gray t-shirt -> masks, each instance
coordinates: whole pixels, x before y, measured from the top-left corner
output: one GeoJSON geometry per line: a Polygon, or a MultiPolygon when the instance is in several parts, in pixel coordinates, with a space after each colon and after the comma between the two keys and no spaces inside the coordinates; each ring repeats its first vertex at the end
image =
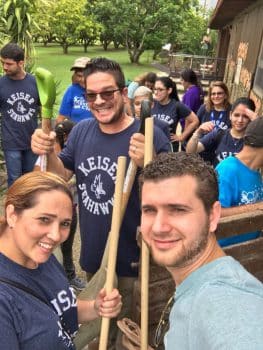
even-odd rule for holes
{"type": "Polygon", "coordinates": [[[229,256],[217,259],[209,264],[203,266],[194,272],[181,283],[177,288],[175,296],[175,302],[170,315],[170,328],[165,337],[165,350],[172,350],[178,349],[183,350],[263,350],[263,284],[249,273],[235,260],[229,256]]]}

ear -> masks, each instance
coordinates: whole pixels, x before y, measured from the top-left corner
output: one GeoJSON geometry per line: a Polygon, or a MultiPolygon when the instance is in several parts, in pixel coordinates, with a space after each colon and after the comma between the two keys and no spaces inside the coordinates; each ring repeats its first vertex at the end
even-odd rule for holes
{"type": "Polygon", "coordinates": [[[219,201],[217,201],[214,203],[209,216],[209,224],[210,222],[209,228],[209,232],[215,232],[220,218],[221,216],[221,205],[219,201]]]}
{"type": "Polygon", "coordinates": [[[128,97],[128,88],[126,87],[124,87],[121,92],[122,95],[124,99],[124,102],[127,103],[129,102],[128,97]]]}
{"type": "Polygon", "coordinates": [[[24,66],[24,61],[22,60],[17,62],[19,63],[18,64],[20,68],[23,68],[24,66]]]}
{"type": "Polygon", "coordinates": [[[6,217],[7,223],[10,228],[13,228],[14,227],[17,220],[17,212],[16,214],[14,205],[10,204],[6,207],[6,217]]]}

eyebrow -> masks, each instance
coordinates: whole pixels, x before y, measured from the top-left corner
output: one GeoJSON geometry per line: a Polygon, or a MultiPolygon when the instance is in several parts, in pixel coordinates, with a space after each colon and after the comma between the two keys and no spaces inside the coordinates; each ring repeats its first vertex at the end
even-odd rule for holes
{"type": "MultiPolygon", "coordinates": [[[[178,203],[174,204],[176,203],[168,203],[160,206],[166,209],[188,209],[186,210],[192,209],[187,205],[186,205],[178,203]]],[[[149,204],[145,204],[140,207],[143,209],[153,209],[157,207],[154,205],[149,204]]]]}

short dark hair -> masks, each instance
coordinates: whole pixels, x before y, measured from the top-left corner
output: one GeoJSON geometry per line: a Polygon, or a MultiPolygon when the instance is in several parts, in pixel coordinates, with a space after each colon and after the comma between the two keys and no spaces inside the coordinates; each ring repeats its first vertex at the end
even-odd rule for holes
{"type": "Polygon", "coordinates": [[[256,107],[254,101],[252,99],[245,97],[239,97],[241,98],[237,98],[234,102],[231,107],[231,112],[232,112],[241,104],[242,104],[249,108],[250,110],[255,111],[256,107]]]}
{"type": "Polygon", "coordinates": [[[198,154],[189,154],[185,152],[179,152],[173,153],[162,153],[160,154],[142,170],[139,178],[140,192],[141,192],[144,183],[148,181],[152,181],[156,182],[174,177],[181,177],[187,175],[194,177],[197,181],[198,185],[196,193],[197,197],[201,200],[207,213],[210,213],[212,207],[215,202],[218,201],[219,195],[217,175],[212,166],[203,161],[198,154]]]}
{"type": "Polygon", "coordinates": [[[22,61],[24,61],[24,55],[25,57],[24,51],[22,48],[15,43],[8,43],[2,48],[0,52],[0,56],[5,59],[12,59],[17,62],[22,61]]]}
{"type": "Polygon", "coordinates": [[[198,79],[196,73],[191,69],[184,69],[181,73],[181,78],[185,81],[197,86],[198,86],[198,79]]]}
{"type": "Polygon", "coordinates": [[[99,72],[103,72],[111,74],[114,78],[118,88],[123,89],[125,86],[125,79],[124,74],[119,64],[115,61],[102,57],[98,57],[91,60],[91,62],[87,64],[86,69],[85,67],[84,73],[85,81],[88,76],[94,73],[99,72]]]}

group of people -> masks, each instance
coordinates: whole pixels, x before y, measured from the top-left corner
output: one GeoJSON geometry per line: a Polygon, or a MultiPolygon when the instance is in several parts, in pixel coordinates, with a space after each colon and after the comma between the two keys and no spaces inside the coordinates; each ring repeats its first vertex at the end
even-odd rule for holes
{"type": "MultiPolygon", "coordinates": [[[[41,107],[34,77],[25,72],[23,66],[24,59],[16,44],[7,44],[0,53],[5,76],[0,79],[0,105],[2,116],[2,134],[13,133],[19,123],[33,123],[31,140],[24,138],[24,149],[15,145],[14,150],[20,154],[20,165],[25,161],[21,158],[25,150],[34,158],[31,169],[21,170],[16,178],[11,176],[6,159],[9,186],[4,207],[4,216],[1,220],[0,249],[0,293],[1,333],[6,349],[74,349],[73,339],[80,324],[99,316],[112,317],[131,317],[132,309],[133,285],[138,275],[139,249],[136,239],[137,228],[140,224],[143,238],[150,248],[154,259],[170,271],[176,283],[175,303],[170,318],[170,329],[165,341],[166,349],[173,349],[175,344],[181,349],[259,349],[262,344],[261,316],[256,319],[255,314],[263,305],[263,285],[250,275],[233,259],[225,256],[214,235],[220,215],[232,215],[227,207],[234,206],[240,213],[249,204],[261,209],[263,196],[262,179],[258,170],[263,164],[263,119],[254,113],[255,107],[250,99],[242,98],[230,106],[228,90],[222,81],[210,85],[207,102],[203,105],[203,93],[196,81],[186,74],[182,78],[187,89],[184,103],[179,100],[174,82],[168,77],[154,77],[154,83],[148,87],[138,83],[129,101],[124,75],[118,63],[104,58],[80,58],[74,61],[72,83],[64,95],[57,120],[56,132],[44,133],[37,125],[37,114],[41,107]],[[72,270],[72,230],[74,231],[74,211],[78,205],[81,241],[80,264],[89,281],[99,268],[110,229],[118,156],[125,156],[133,160],[140,170],[143,166],[144,152],[144,137],[139,131],[141,101],[145,99],[151,101],[154,120],[154,148],[156,157],[135,180],[121,227],[117,258],[118,289],[107,295],[103,289],[93,301],[76,300],[74,291],[52,253],[56,247],[69,239],[69,246],[64,253],[69,255],[68,272],[72,270]],[[48,172],[27,172],[33,169],[37,156],[47,155],[48,172]],[[24,90],[14,88],[29,76],[36,96],[24,90]],[[75,175],[78,202],[74,201],[67,183],[75,175]],[[65,138],[63,123],[69,119],[76,124],[65,138]],[[206,162],[212,156],[220,162],[215,170],[206,162]],[[170,152],[177,150],[179,141],[186,146],[186,152],[170,152]],[[182,123],[182,134],[175,134],[178,122],[182,123]],[[127,105],[132,103],[134,115],[128,115],[127,105]],[[62,128],[63,143],[59,142],[58,135],[62,128]],[[248,186],[247,175],[253,180],[248,186]],[[203,159],[194,153],[203,153],[203,159]],[[37,106],[33,115],[33,105],[37,106]]],[[[109,343],[112,348],[121,349],[116,329],[110,333],[109,343]]],[[[8,142],[3,144],[5,155],[9,153],[8,142]]],[[[257,238],[258,232],[246,238],[257,238]]]]}

